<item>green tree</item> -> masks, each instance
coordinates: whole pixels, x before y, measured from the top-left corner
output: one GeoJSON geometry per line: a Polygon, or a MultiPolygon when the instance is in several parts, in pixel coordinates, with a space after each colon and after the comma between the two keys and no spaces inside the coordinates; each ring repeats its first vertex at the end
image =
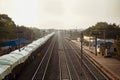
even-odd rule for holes
{"type": "Polygon", "coordinates": [[[16,29],[16,35],[17,33],[16,38],[20,37],[18,38],[25,38],[29,40],[34,40],[35,38],[34,37],[34,33],[31,29],[26,27],[22,25],[23,26],[17,26],[16,29]],[[19,35],[19,36],[18,37],[18,35],[19,35]]]}
{"type": "Polygon", "coordinates": [[[9,15],[4,14],[0,14],[0,41],[4,40],[8,40],[14,38],[14,28],[17,26],[15,24],[10,17],[7,16],[9,15]]]}
{"type": "Polygon", "coordinates": [[[99,22],[94,26],[87,28],[89,29],[84,30],[84,34],[88,36],[88,35],[97,34],[98,34],[98,38],[104,38],[104,34],[107,39],[108,39],[112,38],[110,39],[116,39],[116,36],[119,36],[120,38],[120,27],[115,24],[109,24],[105,22],[99,22]]]}

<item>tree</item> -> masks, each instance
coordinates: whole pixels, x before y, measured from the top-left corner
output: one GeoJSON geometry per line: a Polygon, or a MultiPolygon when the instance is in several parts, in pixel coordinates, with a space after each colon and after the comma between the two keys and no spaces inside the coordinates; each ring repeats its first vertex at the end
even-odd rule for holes
{"type": "MultiPolygon", "coordinates": [[[[15,39],[19,38],[18,37],[18,34],[20,38],[25,38],[29,40],[33,40],[39,38],[43,36],[42,34],[45,34],[45,30],[41,30],[36,28],[29,28],[23,25],[22,26],[18,26],[18,24],[16,27],[16,24],[14,22],[8,15],[4,14],[0,14],[0,43],[4,41],[15,39]]],[[[51,29],[50,31],[52,31],[51,29]]]]}
{"type": "Polygon", "coordinates": [[[99,22],[94,26],[87,28],[89,29],[84,30],[84,34],[88,36],[89,35],[91,35],[95,33],[98,34],[98,38],[104,38],[104,34],[107,39],[116,39],[117,35],[118,36],[120,37],[120,27],[115,24],[116,23],[112,24],[109,24],[105,22],[99,22]]]}
{"type": "Polygon", "coordinates": [[[7,16],[9,15],[4,14],[0,14],[0,39],[1,37],[0,41],[5,40],[11,39],[15,37],[13,37],[14,33],[14,28],[17,26],[15,24],[10,17],[7,16]]]}
{"type": "MultiPolygon", "coordinates": [[[[34,33],[32,29],[31,31],[31,29],[26,27],[22,25],[23,26],[17,26],[16,29],[16,35],[17,33],[18,34],[20,38],[24,38],[30,40],[34,40],[35,38],[34,37],[34,33]]],[[[18,37],[17,35],[15,36],[18,37]]]]}

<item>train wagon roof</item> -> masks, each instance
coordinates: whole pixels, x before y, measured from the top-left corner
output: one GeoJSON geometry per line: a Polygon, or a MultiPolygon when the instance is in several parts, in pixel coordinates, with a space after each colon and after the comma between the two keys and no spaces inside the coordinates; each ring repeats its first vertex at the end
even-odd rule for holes
{"type": "Polygon", "coordinates": [[[1,65],[0,63],[0,80],[4,79],[4,77],[10,73],[11,73],[10,66],[8,65],[1,65]]]}

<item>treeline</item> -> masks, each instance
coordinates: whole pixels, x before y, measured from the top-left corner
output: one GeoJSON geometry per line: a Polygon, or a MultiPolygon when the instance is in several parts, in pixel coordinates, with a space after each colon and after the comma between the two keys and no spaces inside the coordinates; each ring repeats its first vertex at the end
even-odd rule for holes
{"type": "Polygon", "coordinates": [[[29,28],[25,26],[20,26],[15,24],[14,22],[8,15],[4,14],[0,14],[0,42],[2,42],[15,39],[21,38],[25,38],[29,40],[33,40],[38,38],[42,36],[43,36],[43,32],[45,35],[46,31],[47,30],[42,30],[35,28],[29,28]]]}
{"type": "Polygon", "coordinates": [[[119,25],[114,24],[116,23],[112,24],[109,24],[105,22],[98,22],[98,23],[92,26],[85,30],[84,31],[84,35],[91,36],[89,35],[93,36],[91,35],[96,35],[99,37],[97,38],[102,38],[102,40],[105,36],[106,39],[117,39],[115,38],[120,37],[120,29],[119,25]]]}

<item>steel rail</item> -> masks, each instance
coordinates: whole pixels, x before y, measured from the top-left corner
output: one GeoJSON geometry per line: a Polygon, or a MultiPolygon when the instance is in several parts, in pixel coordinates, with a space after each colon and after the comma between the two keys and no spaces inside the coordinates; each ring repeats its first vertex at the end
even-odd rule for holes
{"type": "MultiPolygon", "coordinates": [[[[83,64],[86,66],[86,67],[96,80],[99,80],[97,78],[89,68],[82,59],[83,64]]],[[[74,52],[76,52],[78,57],[81,59],[82,58],[78,55],[77,51],[74,52]]]]}
{"type": "MultiPolygon", "coordinates": [[[[62,48],[62,53],[57,52],[59,53],[59,70],[60,70],[60,80],[64,80],[63,71],[65,68],[66,72],[65,71],[66,75],[68,76],[64,78],[68,80],[72,80],[71,73],[70,73],[70,69],[69,69],[68,63],[66,57],[65,57],[65,50],[63,46],[63,39],[59,43],[61,45],[62,48]],[[61,44],[60,43],[61,43],[61,44]],[[63,66],[64,65],[64,66],[63,66]]],[[[59,36],[62,36],[62,35],[59,35],[59,36]]],[[[60,38],[60,37],[57,37],[60,38]]],[[[57,39],[60,40],[60,39],[57,39]]],[[[60,50],[61,50],[61,49],[60,50]]]]}
{"type": "MultiPolygon", "coordinates": [[[[99,70],[100,69],[96,67],[98,66],[94,66],[96,65],[92,63],[89,58],[85,55],[84,54],[84,58],[96,69],[105,79],[105,80],[109,80],[109,79],[103,72],[99,70]]],[[[92,73],[92,74],[96,75],[98,74],[96,74],[90,70],[92,73]]],[[[100,77],[95,77],[99,80],[98,78],[100,77]]],[[[85,66],[88,67],[89,69],[89,66],[85,66]]],[[[84,63],[85,63],[85,62],[84,61],[84,63]]],[[[87,65],[87,64],[86,63],[86,65],[87,65]]]]}
{"type": "Polygon", "coordinates": [[[48,67],[51,57],[55,44],[55,40],[52,47],[51,53],[48,60],[45,70],[43,75],[42,80],[44,80],[46,72],[48,68],[48,67]]]}
{"type": "MultiPolygon", "coordinates": [[[[71,74],[67,63],[65,57],[65,56],[64,54],[65,64],[67,69],[68,79],[68,80],[72,80],[71,74]]],[[[61,66],[62,64],[60,62],[59,67],[60,65],[59,71],[60,69],[60,80],[63,80],[62,75],[62,70],[61,66]]],[[[60,58],[60,55],[59,56],[60,58]]]]}
{"type": "MultiPolygon", "coordinates": [[[[67,68],[69,79],[69,80],[73,80],[71,75],[70,70],[68,64],[68,63],[65,53],[66,52],[63,52],[65,61],[66,66],[67,68]]],[[[65,51],[64,46],[63,44],[63,50],[64,51],[65,51]]],[[[61,80],[62,78],[62,73],[61,75],[61,80]]],[[[61,42],[63,43],[63,41],[61,42]]]]}
{"type": "Polygon", "coordinates": [[[45,53],[45,54],[39,64],[34,74],[33,75],[31,80],[34,80],[35,77],[38,72],[38,71],[42,64],[48,52],[51,47],[53,42],[51,40],[51,42],[46,52],[45,53]]]}
{"type": "MultiPolygon", "coordinates": [[[[85,55],[84,57],[86,57],[85,60],[86,58],[88,62],[100,73],[105,79],[105,80],[109,80],[110,79],[106,77],[95,65],[90,61],[89,60],[85,55]]],[[[90,70],[94,75],[97,75],[95,74],[94,74],[95,73],[90,70]]],[[[96,76],[97,80],[99,80],[97,76],[96,76]]],[[[87,66],[88,68],[90,67],[88,66],[87,66]]],[[[85,64],[87,65],[86,62],[85,64]]]]}
{"type": "MultiPolygon", "coordinates": [[[[85,73],[84,69],[81,67],[81,69],[87,80],[89,80],[85,73]]],[[[67,44],[65,45],[69,45],[72,49],[72,50],[76,50],[66,41],[67,44]]],[[[77,58],[76,54],[74,57],[76,56],[77,61],[79,65],[80,66],[82,65],[80,64],[78,59],[77,58]]],[[[78,79],[80,80],[80,78],[78,79]]]]}
{"type": "MultiPolygon", "coordinates": [[[[66,41],[74,51],[76,54],[77,59],[78,57],[81,59],[81,55],[80,57],[79,54],[75,51],[78,49],[76,49],[70,44],[66,41]]],[[[89,77],[88,79],[86,72],[85,74],[85,70],[81,67],[82,71],[85,76],[87,80],[89,80],[89,77]]],[[[79,65],[82,65],[82,63],[80,64],[79,62],[79,65]]],[[[78,59],[76,60],[80,61],[78,59]]]]}
{"type": "MultiPolygon", "coordinates": [[[[85,58],[97,71],[106,79],[104,80],[109,80],[97,67],[91,62],[87,59],[89,58],[84,55],[83,56],[85,58]]],[[[97,76],[96,77],[96,73],[95,75],[93,71],[90,71],[92,70],[88,67],[90,66],[86,66],[88,65],[83,61],[85,60],[82,60],[83,64],[87,67],[85,68],[88,68],[89,71],[93,76],[96,80],[99,80],[97,76]]],[[[74,51],[75,51],[77,56],[80,58],[81,58],[77,50],[75,48],[74,51]]],[[[73,48],[74,48],[71,43],[70,43],[73,48]]]]}
{"type": "Polygon", "coordinates": [[[59,54],[59,66],[60,76],[60,80],[62,80],[62,70],[60,64],[61,66],[60,56],[59,54]]]}
{"type": "Polygon", "coordinates": [[[70,80],[72,80],[72,77],[70,71],[68,64],[68,62],[65,54],[64,52],[65,61],[67,68],[70,80]]]}
{"type": "MultiPolygon", "coordinates": [[[[109,80],[111,78],[109,78],[98,68],[96,68],[98,67],[94,65],[94,64],[92,64],[95,68],[96,69],[107,79],[105,80],[109,80]]],[[[91,63],[93,63],[89,61],[91,59],[87,58],[86,59],[90,59],[88,61],[91,63]]],[[[86,50],[90,52],[92,51],[86,50]]],[[[86,54],[85,57],[87,57],[86,54]]]]}
{"type": "MultiPolygon", "coordinates": [[[[73,68],[78,80],[80,80],[80,78],[78,74],[74,65],[70,56],[68,54],[69,60],[73,68]]],[[[68,46],[68,44],[66,44],[66,41],[64,45],[66,45],[67,48],[68,46]]],[[[78,64],[80,64],[79,62],[78,60],[78,64]]],[[[80,66],[81,65],[79,65],[79,66],[80,66]]]]}

